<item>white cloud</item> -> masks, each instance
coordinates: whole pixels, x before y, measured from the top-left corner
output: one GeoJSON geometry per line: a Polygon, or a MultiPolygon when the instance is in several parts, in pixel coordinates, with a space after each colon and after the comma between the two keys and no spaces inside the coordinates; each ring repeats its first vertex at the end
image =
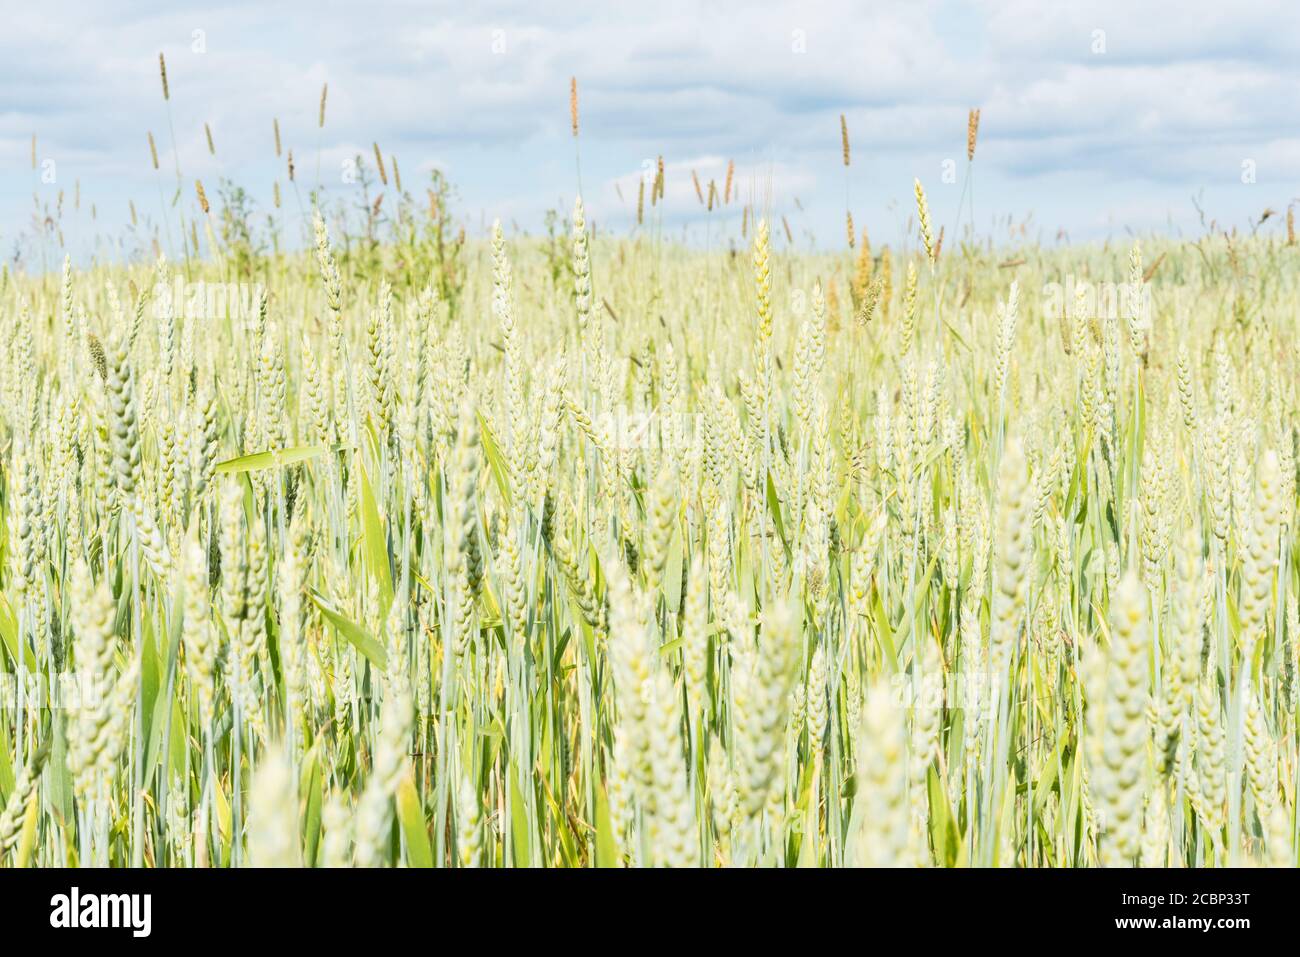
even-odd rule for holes
{"type": "MultiPolygon", "coordinates": [[[[337,196],[341,160],[376,143],[399,158],[408,181],[440,163],[456,183],[467,218],[476,224],[499,213],[536,227],[546,207],[567,207],[576,188],[567,107],[568,77],[579,77],[582,111],[582,167],[593,210],[616,221],[621,208],[613,187],[647,157],[666,156],[670,181],[664,215],[687,221],[699,215],[689,169],[735,160],[754,196],[776,208],[801,198],[803,223],[829,244],[840,243],[846,177],[839,163],[838,114],[846,113],[855,149],[849,185],[857,221],[886,231],[904,220],[913,175],[925,180],[938,216],[957,203],[938,180],[943,159],[963,157],[966,107],[982,107],[977,193],[983,210],[1036,215],[1044,229],[1102,234],[1133,218],[1140,227],[1192,215],[1188,197],[1204,188],[1221,222],[1251,216],[1300,192],[1300,145],[1293,133],[1294,91],[1300,78],[1300,12],[1285,1],[1055,4],[1049,16],[1031,0],[756,3],[737,0],[670,0],[613,10],[594,0],[573,0],[560,9],[503,0],[474,5],[378,0],[361,7],[329,0],[293,5],[171,3],[126,16],[86,0],[54,1],[9,10],[0,43],[0,166],[16,174],[0,179],[0,239],[8,250],[30,215],[32,192],[81,185],[84,204],[97,201],[104,230],[125,220],[128,197],[157,217],[158,193],[144,136],[150,129],[168,154],[174,125],[183,179],[231,177],[269,206],[271,180],[286,176],[270,140],[274,116],[307,184],[314,182],[318,145],[323,179],[337,196]],[[57,158],[60,182],[45,190],[30,177],[30,138],[35,132],[41,155],[57,158]],[[159,91],[158,50],[168,54],[172,92],[170,120],[159,91]],[[1255,158],[1260,175],[1252,192],[1236,178],[1242,158],[1255,158]],[[317,130],[318,91],[330,83],[327,127],[317,130]],[[218,156],[208,157],[203,122],[212,124],[218,156]],[[194,30],[204,30],[206,53],[192,52],[194,30]],[[1098,30],[1104,31],[1105,53],[1093,52],[1098,30]]],[[[164,156],[164,190],[175,189],[174,160],[164,156]]],[[[90,223],[67,224],[89,243],[90,223]]]]}

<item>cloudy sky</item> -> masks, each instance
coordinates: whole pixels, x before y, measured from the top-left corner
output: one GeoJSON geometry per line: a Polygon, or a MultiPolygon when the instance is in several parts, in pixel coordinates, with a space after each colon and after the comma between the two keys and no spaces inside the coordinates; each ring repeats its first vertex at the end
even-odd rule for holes
{"type": "MultiPolygon", "coordinates": [[[[1300,193],[1300,6],[1291,0],[1059,3],[1048,0],[873,0],[783,3],[730,0],[658,0],[652,3],[423,2],[138,3],[130,13],[93,0],[9,4],[0,43],[0,253],[9,261],[33,228],[35,201],[52,213],[63,191],[63,236],[76,255],[123,255],[129,199],[148,223],[161,225],[183,170],[182,203],[193,205],[193,179],[235,181],[266,211],[275,179],[285,188],[285,232],[300,229],[300,212],[273,148],[272,119],[277,117],[304,191],[319,181],[332,199],[355,199],[359,188],[344,181],[345,162],[377,143],[400,162],[405,189],[420,195],[432,168],[444,170],[458,190],[460,214],[475,232],[496,217],[536,231],[547,208],[568,208],[577,188],[567,102],[570,75],[581,85],[581,185],[597,224],[624,230],[634,221],[636,182],[644,163],[662,153],[668,165],[664,228],[699,238],[707,227],[690,175],[721,180],[728,160],[736,162],[740,195],[788,222],[800,245],[842,246],[846,193],[857,221],[882,242],[897,238],[907,225],[913,176],[925,183],[939,224],[973,222],[981,234],[1005,238],[1010,220],[1043,240],[1123,237],[1131,230],[1199,231],[1197,202],[1210,220],[1246,227],[1268,207],[1281,211],[1300,193]],[[971,193],[957,218],[965,175],[965,114],[975,105],[983,111],[971,193]],[[854,159],[846,179],[839,144],[839,113],[847,115],[854,159]],[[171,117],[158,80],[157,52],[168,56],[171,117]],[[164,175],[152,173],[146,135],[158,139],[164,175]],[[317,131],[318,97],[329,82],[327,125],[317,131]],[[211,124],[217,156],[208,155],[203,123],[211,124]]],[[[734,228],[735,206],[712,219],[711,231],[734,228]]]]}

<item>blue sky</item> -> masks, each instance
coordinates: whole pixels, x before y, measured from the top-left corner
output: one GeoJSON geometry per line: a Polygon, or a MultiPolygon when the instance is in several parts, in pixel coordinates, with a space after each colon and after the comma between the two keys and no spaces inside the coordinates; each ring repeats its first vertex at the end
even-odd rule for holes
{"type": "MultiPolygon", "coordinates": [[[[660,0],[652,4],[444,3],[138,3],[128,13],[91,0],[53,1],[8,8],[0,52],[0,253],[9,261],[32,227],[34,194],[45,209],[64,191],[63,237],[77,257],[120,255],[129,199],[154,224],[176,189],[176,158],[157,73],[157,53],[167,53],[183,203],[192,207],[195,177],[213,192],[222,176],[244,186],[267,212],[274,179],[287,189],[283,160],[273,154],[272,117],[295,154],[301,187],[314,184],[318,159],[327,196],[351,199],[358,188],[343,181],[344,162],[375,142],[400,161],[405,188],[419,195],[431,168],[443,168],[459,192],[459,212],[475,232],[495,218],[537,231],[547,208],[569,208],[577,187],[568,113],[568,77],[577,75],[582,99],[582,182],[591,217],[602,227],[625,229],[633,218],[637,177],[646,161],[662,153],[668,165],[665,230],[703,238],[706,218],[695,197],[690,171],[721,180],[728,159],[737,162],[739,194],[789,222],[801,246],[842,247],[846,187],[856,222],[881,242],[898,240],[911,213],[911,179],[923,180],[939,224],[954,225],[965,169],[966,109],[981,107],[981,136],[974,172],[974,221],[981,234],[1005,239],[1009,221],[1046,240],[1123,238],[1130,231],[1199,232],[1195,196],[1209,219],[1242,227],[1300,196],[1300,8],[1291,2],[1180,3],[926,2],[788,3],[660,0]],[[848,182],[840,162],[838,116],[846,113],[854,149],[848,182]],[[318,97],[323,82],[331,87],[325,130],[316,130],[318,97]],[[158,139],[164,176],[151,171],[146,132],[158,139]],[[208,155],[203,123],[211,123],[218,155],[208,155]],[[942,181],[948,159],[956,161],[957,182],[942,181]],[[36,135],[38,169],[31,168],[31,136],[36,135]],[[71,209],[78,183],[82,210],[71,209]]],[[[301,228],[296,204],[286,190],[285,232],[301,228]]],[[[735,232],[734,206],[710,230],[735,232]]]]}

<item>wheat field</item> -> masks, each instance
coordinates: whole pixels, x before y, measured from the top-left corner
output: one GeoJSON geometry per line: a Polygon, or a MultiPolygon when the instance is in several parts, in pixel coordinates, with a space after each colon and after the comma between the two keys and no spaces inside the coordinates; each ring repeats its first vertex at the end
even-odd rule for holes
{"type": "Polygon", "coordinates": [[[1286,237],[1212,232],[1197,240],[1075,246],[935,234],[921,184],[907,242],[877,249],[848,226],[854,249],[808,253],[726,185],[694,190],[732,213],[709,249],[672,242],[652,226],[663,165],[640,196],[639,229],[591,234],[580,200],[549,237],[465,237],[433,191],[429,209],[399,190],[390,229],[310,212],[306,251],[259,251],[196,183],[184,255],[134,265],[5,272],[1,278],[4,549],[0,598],[0,863],[6,866],[1141,866],[1295,865],[1300,701],[1295,554],[1298,254],[1286,237]]]}

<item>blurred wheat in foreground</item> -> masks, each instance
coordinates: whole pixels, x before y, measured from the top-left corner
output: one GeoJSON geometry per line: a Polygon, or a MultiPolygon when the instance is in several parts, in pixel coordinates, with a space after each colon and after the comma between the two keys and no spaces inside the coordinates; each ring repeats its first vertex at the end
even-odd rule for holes
{"type": "Polygon", "coordinates": [[[1006,262],[989,247],[935,240],[919,182],[920,234],[912,248],[821,255],[780,253],[766,223],[746,217],[752,247],[744,256],[588,233],[581,205],[550,243],[493,232],[489,243],[410,231],[395,245],[332,242],[318,215],[313,251],[249,257],[214,239],[209,259],[1,278],[4,548],[0,629],[0,863],[18,865],[283,866],[1071,866],[1295,864],[1300,698],[1295,550],[1298,267],[1291,246],[1224,236],[1139,248],[1026,246],[1006,262]]]}

